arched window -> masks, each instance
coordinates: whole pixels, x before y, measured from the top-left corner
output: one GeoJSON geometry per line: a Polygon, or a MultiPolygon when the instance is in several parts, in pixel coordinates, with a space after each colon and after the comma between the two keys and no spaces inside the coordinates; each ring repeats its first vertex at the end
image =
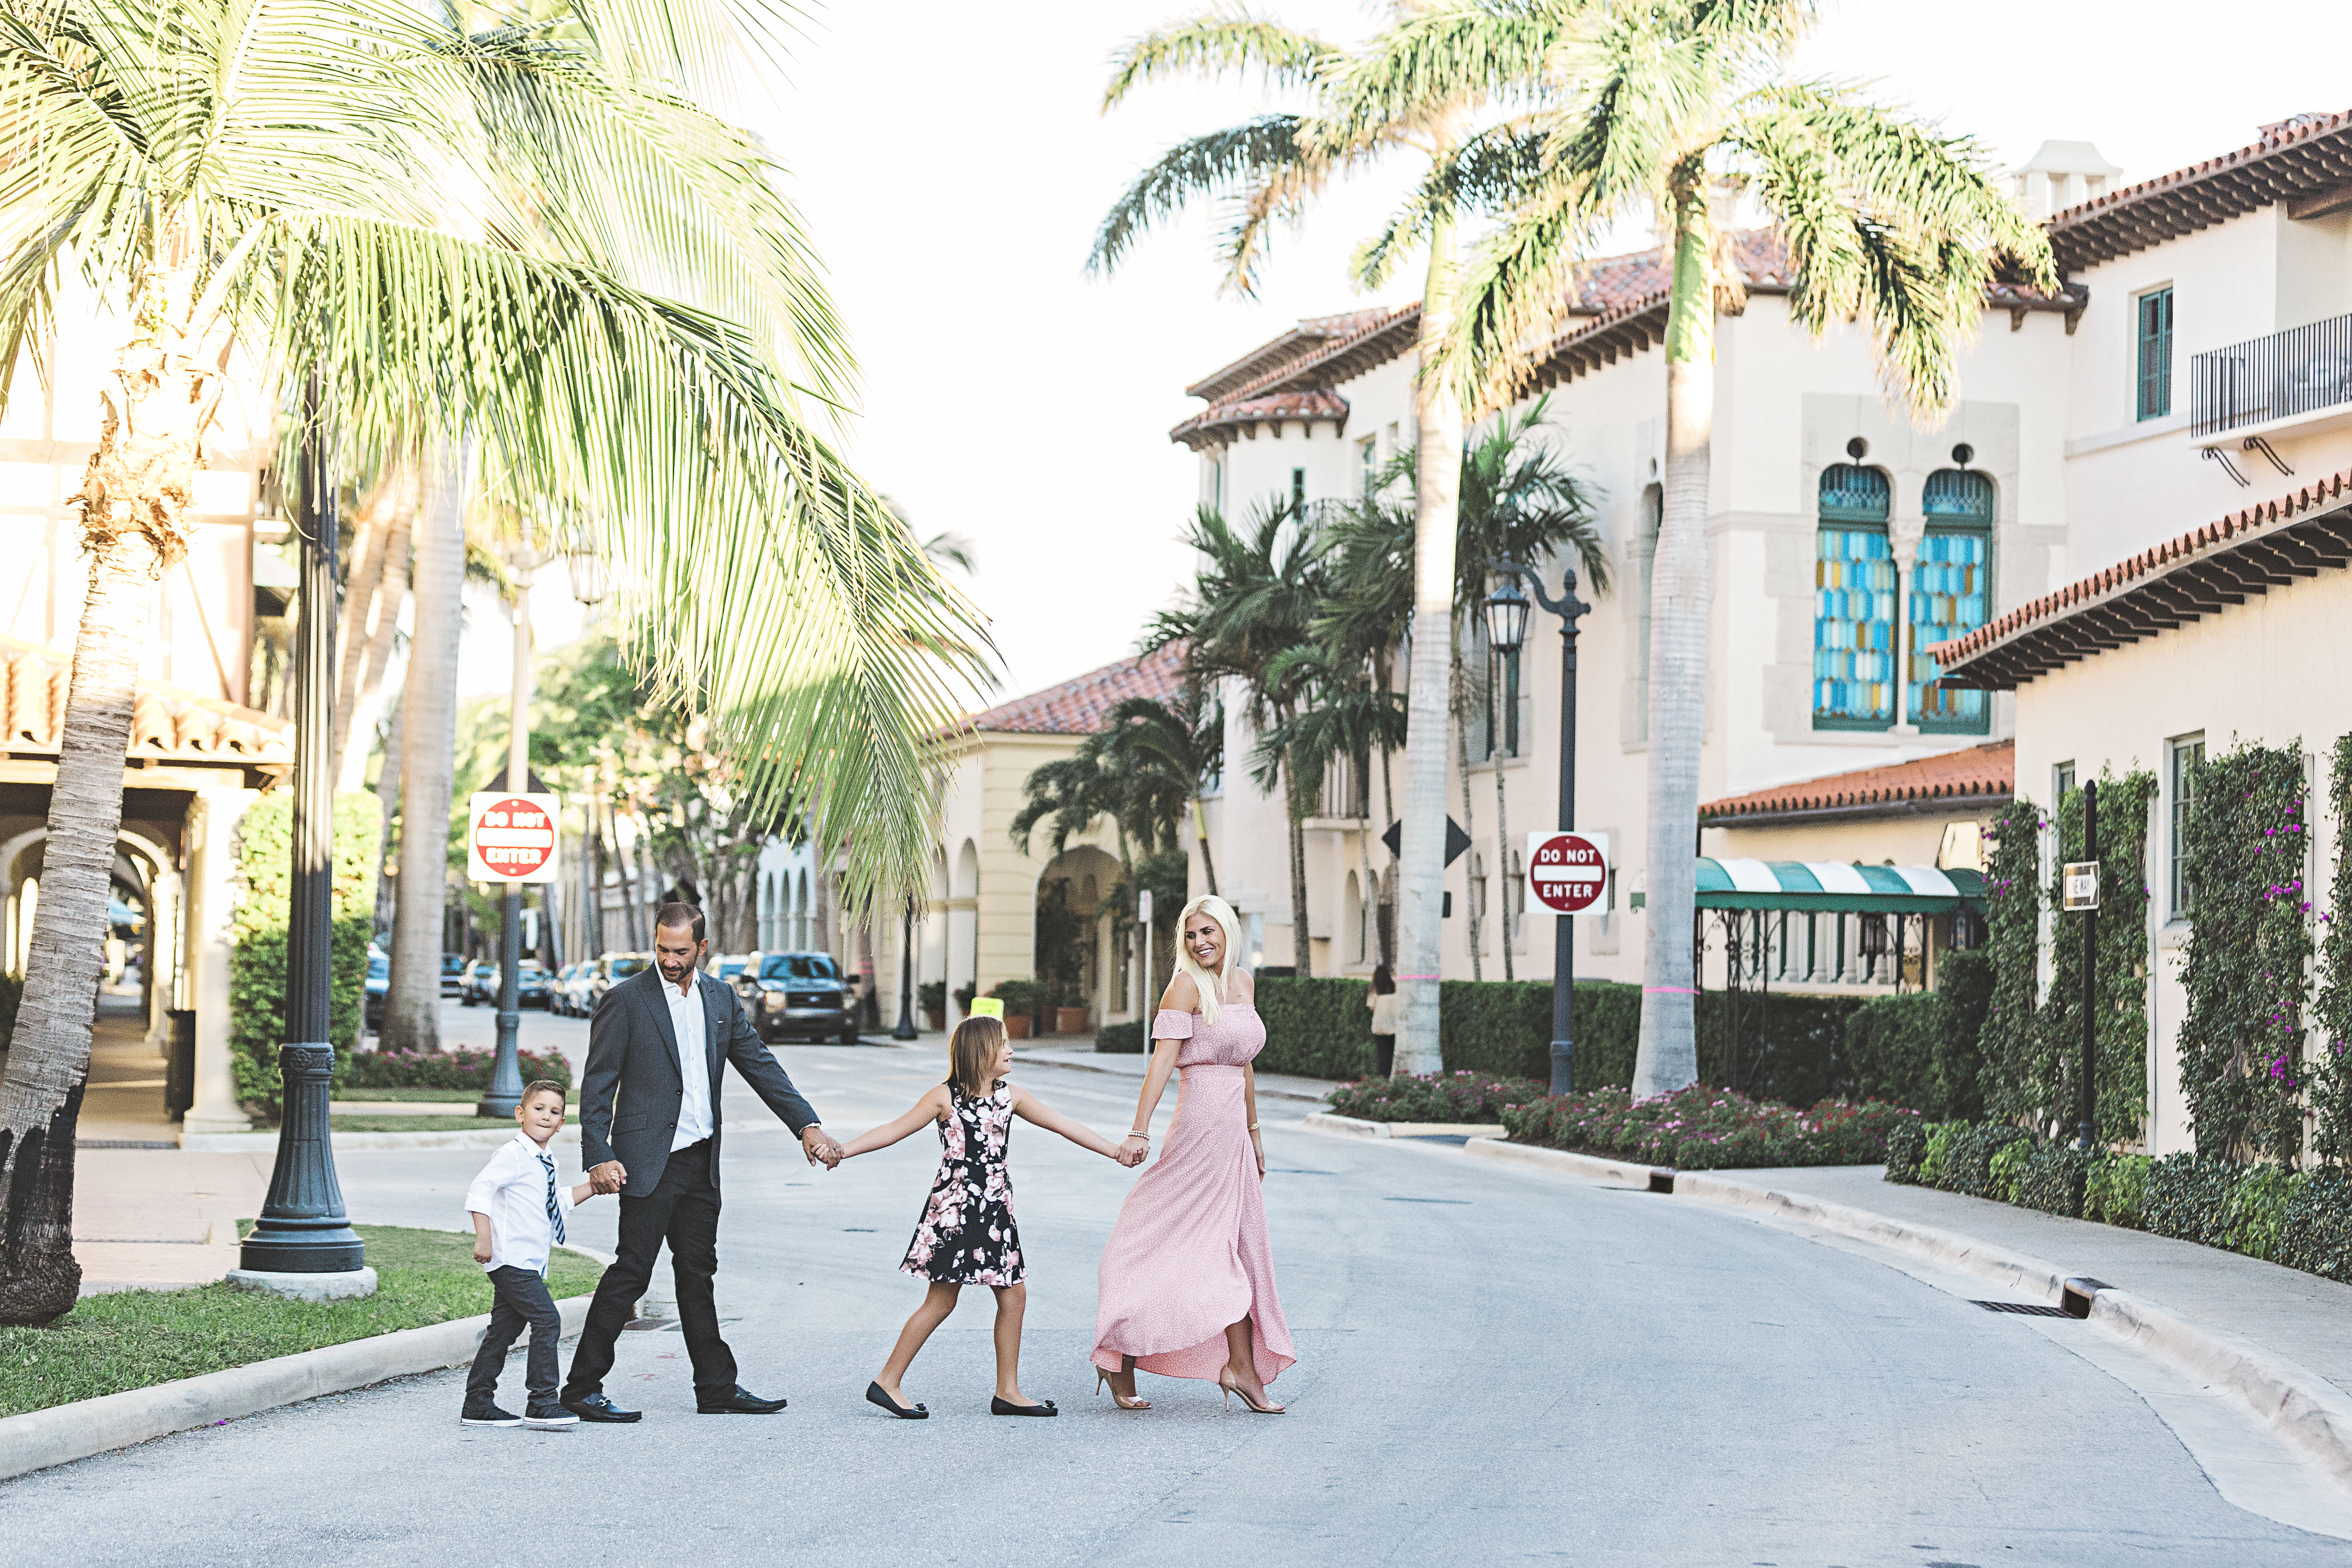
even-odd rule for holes
{"type": "Polygon", "coordinates": [[[1990,555],[1994,510],[1994,487],[1985,475],[1963,469],[1946,469],[1929,475],[1923,492],[1926,526],[1910,586],[1908,616],[1910,642],[1906,689],[1906,713],[1924,731],[1984,733],[1988,724],[1988,695],[1982,690],[1940,689],[1931,685],[1943,671],[1924,649],[1976,629],[1989,619],[1990,555]]]}
{"type": "Polygon", "coordinates": [[[1896,574],[1888,537],[1889,486],[1884,472],[1842,463],[1823,471],[1819,489],[1816,581],[1817,592],[1813,681],[1815,729],[1882,730],[1894,722],[1896,652],[1895,632],[1896,574]]]}

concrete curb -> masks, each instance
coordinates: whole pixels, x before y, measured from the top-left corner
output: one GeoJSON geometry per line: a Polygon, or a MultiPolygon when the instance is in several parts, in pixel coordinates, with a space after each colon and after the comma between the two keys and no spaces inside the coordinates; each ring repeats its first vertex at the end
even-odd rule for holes
{"type": "MultiPolygon", "coordinates": [[[[260,1411],[400,1377],[467,1364],[478,1352],[490,1319],[487,1314],[372,1337],[140,1389],[0,1418],[0,1480],[179,1432],[253,1415],[260,1411]]],[[[558,1302],[566,1338],[581,1331],[592,1297],[579,1296],[558,1302]]]]}
{"type": "Polygon", "coordinates": [[[1647,1190],[1655,1190],[1659,1176],[1671,1180],[1673,1173],[1652,1167],[1537,1146],[1515,1144],[1498,1140],[1475,1138],[1464,1146],[1464,1154],[1474,1159],[1533,1167],[1556,1173],[1628,1184],[1647,1190]]]}
{"type": "MultiPolygon", "coordinates": [[[[2352,1492],[2352,1398],[2316,1373],[2240,1335],[2202,1324],[2126,1290],[2102,1286],[2090,1300],[2091,1318],[2191,1378],[2224,1392],[2287,1446],[2323,1468],[2339,1486],[2352,1492]]],[[[1681,1173],[1675,1177],[1675,1194],[1764,1210],[1956,1268],[2057,1305],[2064,1290],[2067,1270],[2039,1258],[2009,1252],[1971,1237],[1715,1175],[1681,1173]]]]}
{"type": "Polygon", "coordinates": [[[1505,1130],[1498,1124],[1386,1122],[1348,1117],[1333,1112],[1314,1112],[1304,1118],[1301,1124],[1310,1130],[1339,1135],[1367,1138],[1398,1138],[1464,1136],[1474,1139],[1500,1139],[1505,1130]]]}
{"type": "MultiPolygon", "coordinates": [[[[333,1132],[332,1142],[338,1150],[353,1152],[405,1149],[494,1149],[514,1139],[515,1128],[509,1123],[493,1123],[479,1130],[398,1132],[333,1132]]],[[[238,1133],[183,1133],[178,1148],[185,1152],[275,1152],[279,1140],[277,1131],[238,1133]]],[[[568,1121],[550,1142],[557,1145],[576,1145],[581,1139],[577,1122],[568,1121]]]]}

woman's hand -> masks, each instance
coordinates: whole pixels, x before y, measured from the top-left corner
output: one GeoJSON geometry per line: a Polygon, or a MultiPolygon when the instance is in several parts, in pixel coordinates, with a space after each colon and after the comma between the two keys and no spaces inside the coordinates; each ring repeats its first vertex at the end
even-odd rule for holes
{"type": "Polygon", "coordinates": [[[1255,1151],[1257,1172],[1262,1181],[1266,1170],[1265,1158],[1263,1149],[1261,1134],[1255,1131],[1252,1131],[1249,1135],[1255,1151]]]}
{"type": "Polygon", "coordinates": [[[1140,1164],[1149,1154],[1150,1143],[1148,1139],[1131,1132],[1121,1142],[1116,1157],[1122,1165],[1130,1168],[1140,1164]]]}

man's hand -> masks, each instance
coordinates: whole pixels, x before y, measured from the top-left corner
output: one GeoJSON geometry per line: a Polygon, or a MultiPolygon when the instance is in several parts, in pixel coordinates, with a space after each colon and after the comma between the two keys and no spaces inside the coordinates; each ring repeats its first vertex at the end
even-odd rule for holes
{"type": "Polygon", "coordinates": [[[585,1174],[596,1194],[617,1194],[622,1190],[627,1178],[625,1169],[621,1162],[615,1160],[604,1163],[590,1169],[585,1174]]]}
{"type": "Polygon", "coordinates": [[[812,1124],[803,1131],[802,1141],[806,1157],[810,1164],[824,1163],[828,1170],[836,1168],[842,1157],[841,1146],[818,1125],[812,1124]]]}

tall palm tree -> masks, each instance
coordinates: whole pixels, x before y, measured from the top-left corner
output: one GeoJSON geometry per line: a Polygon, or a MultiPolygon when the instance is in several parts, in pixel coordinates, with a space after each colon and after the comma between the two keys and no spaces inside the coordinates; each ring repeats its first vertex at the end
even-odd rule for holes
{"type": "MultiPolygon", "coordinates": [[[[1226,678],[1240,681],[1248,700],[1248,718],[1261,733],[1286,723],[1306,689],[1276,668],[1276,656],[1310,639],[1310,622],[1328,595],[1328,577],[1313,522],[1284,497],[1261,502],[1244,529],[1235,529],[1214,507],[1199,508],[1183,542],[1202,559],[1193,583],[1176,606],[1157,614],[1143,644],[1147,653],[1181,641],[1188,677],[1203,684],[1226,678]]],[[[1303,977],[1313,973],[1305,872],[1304,827],[1308,803],[1294,768],[1284,768],[1282,784],[1289,837],[1294,968],[1303,977]]]]}
{"type": "Polygon", "coordinates": [[[506,496],[557,498],[590,517],[631,584],[636,656],[660,689],[714,714],[755,793],[824,770],[819,838],[849,842],[861,885],[916,886],[928,841],[927,747],[978,671],[960,650],[985,641],[977,619],[802,412],[844,395],[850,369],[808,245],[756,142],[691,103],[684,82],[727,56],[740,12],[718,0],[593,0],[485,15],[467,36],[411,1],[0,0],[0,375],[45,337],[68,274],[123,327],[79,504],[90,577],[62,726],[40,910],[0,1105],[0,1322],[46,1321],[73,1305],[79,1274],[70,1250],[71,1137],[84,1083],[138,661],[152,581],[189,548],[193,485],[232,362],[257,367],[260,407],[292,406],[294,383],[318,374],[325,434],[343,445],[345,472],[425,433],[471,446],[506,496]]]}
{"type": "MultiPolygon", "coordinates": [[[[1269,82],[1307,94],[1313,112],[1270,114],[1179,142],[1137,178],[1110,208],[1098,228],[1091,267],[1111,270],[1148,229],[1200,198],[1229,198],[1235,216],[1220,243],[1227,287],[1245,297],[1254,291],[1275,223],[1297,219],[1334,178],[1400,154],[1419,161],[1432,174],[1404,219],[1427,249],[1419,327],[1422,364],[1431,365],[1454,331],[1458,284],[1453,167],[1481,108],[1542,84],[1546,33],[1503,5],[1454,16],[1443,36],[1394,25],[1352,52],[1243,13],[1213,13],[1143,36],[1119,51],[1104,102],[1107,110],[1143,83],[1196,70],[1213,76],[1260,71],[1269,82]]],[[[1408,682],[1410,706],[1400,895],[1406,979],[1401,985],[1400,1036],[1433,1060],[1437,1036],[1436,982],[1441,939],[1448,692],[1446,652],[1432,637],[1416,644],[1408,682]]],[[[1426,625],[1451,618],[1456,472],[1462,444],[1463,408],[1457,378],[1423,374],[1415,382],[1415,437],[1421,463],[1415,506],[1421,570],[1413,582],[1415,609],[1426,625]]],[[[1396,0],[1400,25],[1432,8],[1424,0],[1396,0]]]]}
{"type": "Polygon", "coordinates": [[[1647,1096],[1694,1082],[1692,911],[1709,589],[1706,524],[1714,390],[1713,323],[1717,308],[1736,306],[1743,288],[1720,218],[1727,196],[1743,192],[1762,205],[1786,249],[1789,312],[1816,336],[1840,322],[1866,319],[1887,393],[1923,423],[1938,419],[1955,398],[1957,351],[1974,331],[1997,268],[2042,289],[2058,286],[2045,235],[2004,197],[1979,145],[1870,103],[1847,88],[1790,77],[1789,54],[1817,18],[1813,0],[1477,0],[1456,14],[1505,10],[1546,30],[1555,95],[1464,151],[1443,198],[1491,202],[1504,216],[1470,263],[1444,362],[1489,405],[1509,402],[1565,311],[1570,271],[1605,227],[1632,215],[1650,215],[1664,237],[1671,287],[1665,340],[1667,442],[1653,587],[1644,995],[1633,1091],[1647,1096]]]}
{"type": "Polygon", "coordinates": [[[1203,681],[1187,680],[1172,705],[1145,696],[1126,699],[1113,708],[1106,720],[1106,755],[1120,773],[1134,810],[1152,832],[1154,848],[1181,849],[1180,823],[1189,815],[1210,894],[1218,892],[1217,875],[1202,799],[1223,770],[1224,712],[1203,681]]]}
{"type": "MultiPolygon", "coordinates": [[[[1263,736],[1253,754],[1253,776],[1262,788],[1274,788],[1278,766],[1286,761],[1297,771],[1300,791],[1310,798],[1321,793],[1328,772],[1337,764],[1364,769],[1371,755],[1400,749],[1406,742],[1407,714],[1401,694],[1375,680],[1370,664],[1311,642],[1280,651],[1268,667],[1268,684],[1275,689],[1297,693],[1290,718],[1263,736]]],[[[1365,899],[1377,904],[1378,897],[1369,850],[1372,834],[1368,829],[1357,835],[1365,899]]]]}

